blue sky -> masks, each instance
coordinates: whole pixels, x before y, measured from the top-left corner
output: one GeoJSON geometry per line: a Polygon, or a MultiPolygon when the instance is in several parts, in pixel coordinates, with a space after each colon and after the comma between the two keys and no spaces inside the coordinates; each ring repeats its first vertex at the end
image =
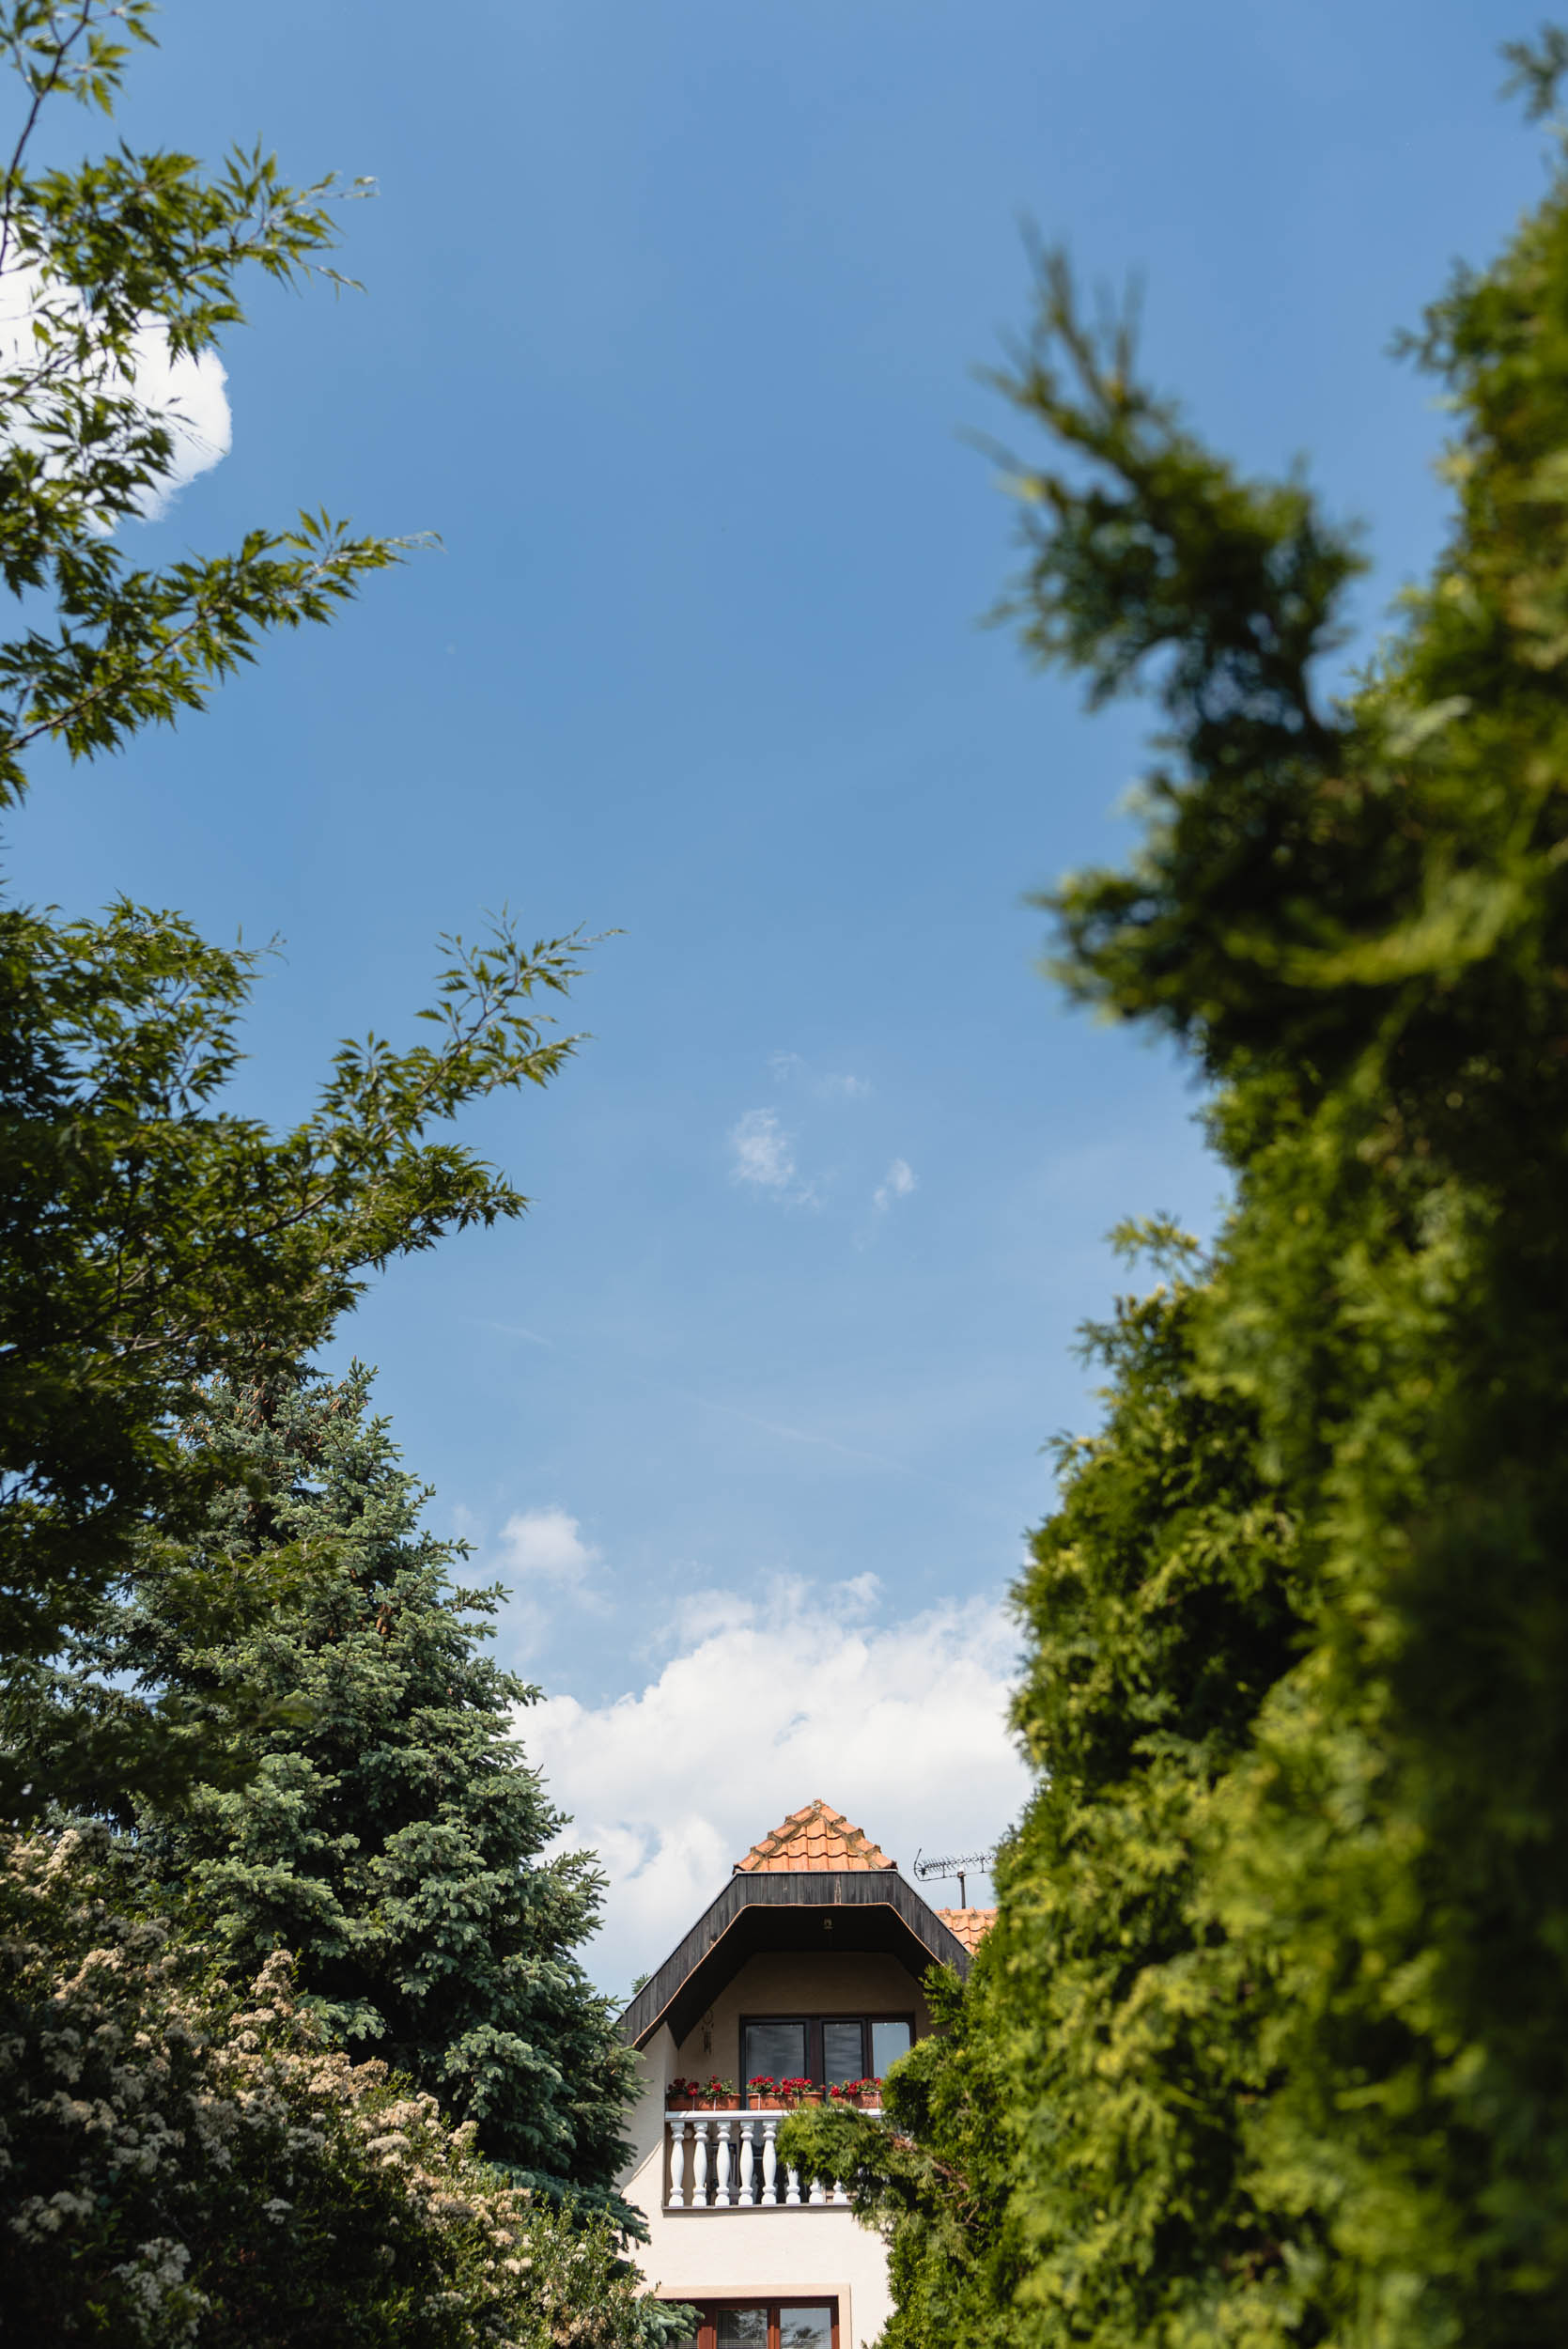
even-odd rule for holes
{"type": "Polygon", "coordinates": [[[206,154],[260,134],[294,175],[373,173],[380,196],[348,211],[343,260],[366,295],[256,296],[252,327],[225,348],[234,446],[144,537],[149,559],[321,503],[370,528],[442,536],[329,631],[274,646],[200,719],[95,771],[46,768],[5,847],[15,887],[83,910],[119,891],[187,910],[214,936],[287,940],[257,998],[244,1097],[279,1117],[302,1108],[340,1034],[404,1034],[437,966],[436,937],[506,901],[531,933],[608,929],[575,1006],[595,1039],[549,1095],[490,1106],[468,1129],[532,1194],[528,1221],[394,1269],[349,1332],[446,1529],[515,1584],[502,1653],[551,1693],[525,1733],[613,1868],[607,1972],[652,1963],[744,1844],[814,1794],[842,1804],[893,1852],[990,1841],[1022,1785],[1000,1723],[1012,1642],[997,1606],[1051,1489],[1042,1443],[1094,1415],[1072,1333],[1115,1283],[1103,1235],[1119,1216],[1164,1207],[1209,1229],[1220,1190],[1170,1058],[1064,1010],[1033,969],[1042,926],[1023,895],[1075,864],[1120,855],[1144,713],[1085,720],[1070,684],[1038,678],[983,614],[1009,574],[1011,517],[970,436],[1007,423],[974,374],[1028,315],[1019,216],[1067,241],[1087,275],[1146,277],[1145,363],[1216,443],[1261,470],[1305,454],[1333,510],[1367,518],[1378,566],[1360,604],[1366,630],[1438,541],[1432,388],[1385,354],[1462,252],[1483,259],[1542,182],[1538,142],[1497,99],[1497,44],[1525,22],[1472,1],[1103,0],[1093,11],[975,0],[512,0],[442,19],[395,0],[276,0],[264,11],[170,2],[120,120],[127,136],[206,154]]]}

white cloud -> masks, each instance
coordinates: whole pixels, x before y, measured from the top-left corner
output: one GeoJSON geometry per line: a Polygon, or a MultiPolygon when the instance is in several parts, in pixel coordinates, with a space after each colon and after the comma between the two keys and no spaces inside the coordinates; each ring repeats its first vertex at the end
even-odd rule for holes
{"type": "Polygon", "coordinates": [[[601,1553],[582,1538],[580,1521],[559,1507],[544,1507],[513,1514],[501,1529],[498,1562],[504,1570],[526,1579],[566,1584],[580,1584],[598,1560],[601,1553]]]}
{"type": "Polygon", "coordinates": [[[766,1107],[746,1112],[732,1129],[729,1138],[733,1154],[734,1179],[771,1190],[784,1190],[795,1180],[796,1169],[790,1139],[781,1128],[776,1112],[766,1107]]]}
{"type": "Polygon", "coordinates": [[[781,1128],[776,1111],[770,1108],[760,1108],[745,1112],[728,1134],[732,1156],[732,1179],[777,1196],[790,1206],[816,1206],[822,1203],[816,1183],[800,1178],[794,1155],[793,1138],[781,1128]]]}
{"type": "Polygon", "coordinates": [[[885,1211],[893,1199],[908,1197],[917,1187],[916,1178],[907,1160],[897,1158],[893,1160],[882,1182],[874,1194],[874,1206],[879,1211],[885,1211]]]}
{"type": "MultiPolygon", "coordinates": [[[[221,461],[232,445],[232,420],[225,391],[226,373],[214,351],[171,357],[166,329],[151,318],[134,335],[133,390],[142,407],[168,426],[174,443],[170,470],[158,489],[146,493],[139,509],[145,519],[157,519],[188,483],[221,461]]],[[[45,295],[40,272],[29,263],[12,263],[0,275],[0,366],[28,365],[36,354],[31,325],[43,301],[59,316],[77,303],[77,296],[60,286],[45,295]]],[[[117,372],[106,378],[102,388],[109,397],[123,397],[132,385],[117,372]]]]}
{"type": "Polygon", "coordinates": [[[813,1069],[801,1055],[793,1051],[777,1051],[770,1055],[768,1064],[775,1080],[781,1083],[800,1079],[818,1098],[853,1100],[867,1097],[873,1090],[869,1081],[851,1073],[821,1072],[813,1069]]]}
{"type": "MultiPolygon", "coordinates": [[[[679,1610],[678,1650],[647,1686],[597,1707],[559,1695],[521,1713],[517,1726],[531,1758],[543,1767],[551,1795],[574,1815],[567,1841],[596,1848],[610,1878],[603,1929],[590,1954],[596,1975],[613,1990],[658,1965],[722,1887],[735,1859],[788,1813],[819,1795],[864,1828],[908,1873],[917,1852],[986,1847],[1017,1817],[1029,1783],[1005,1725],[1016,1637],[1000,1605],[949,1601],[898,1626],[877,1625],[874,1576],[829,1587],[784,1581],[764,1600],[720,1590],[693,1594],[679,1610]]],[[[956,1899],[956,1886],[932,1887],[938,1906],[956,1899]]],[[[971,1901],[987,1889],[971,1878],[971,1901]]]]}

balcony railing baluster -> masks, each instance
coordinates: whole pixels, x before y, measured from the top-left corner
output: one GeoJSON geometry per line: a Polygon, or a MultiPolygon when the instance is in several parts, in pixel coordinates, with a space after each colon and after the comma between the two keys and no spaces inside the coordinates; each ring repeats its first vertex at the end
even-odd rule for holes
{"type": "Polygon", "coordinates": [[[761,2112],[667,2112],[668,2167],[667,2209],[847,2206],[849,2198],[841,2181],[834,2180],[830,2190],[821,2179],[814,2180],[803,2197],[799,2171],[786,2166],[781,2182],[776,2142],[779,2124],[789,2108],[781,2107],[761,2112]],[[691,2144],[690,2173],[686,2155],[691,2144]]]}

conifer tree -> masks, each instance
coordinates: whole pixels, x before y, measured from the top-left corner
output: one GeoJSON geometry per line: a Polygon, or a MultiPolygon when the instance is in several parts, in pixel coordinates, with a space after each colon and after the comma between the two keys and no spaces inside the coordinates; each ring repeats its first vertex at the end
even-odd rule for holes
{"type": "MultiPolygon", "coordinates": [[[[914,2154],[880,2158],[870,2120],[859,2131],[859,2200],[895,2213],[902,2176],[917,2230],[974,2278],[963,2334],[1029,2349],[1555,2349],[1568,2335],[1568,174],[1563,126],[1549,190],[1487,271],[1460,272],[1407,346],[1448,393],[1454,520],[1427,589],[1405,598],[1396,632],[1337,697],[1324,686],[1361,556],[1300,479],[1246,480],[1141,381],[1129,324],[1087,324],[1064,260],[1043,257],[1035,328],[1001,384],[1049,450],[1017,462],[1029,558],[1013,603],[1034,652],[1084,674],[1094,701],[1150,681],[1167,720],[1129,868],[1075,877],[1054,893],[1062,975],[1081,1000],[1172,1034],[1211,1084],[1209,1125],[1235,1193],[1206,1273],[1175,1306],[1136,1308],[1116,1335],[1107,1429],[1070,1468],[1020,1595],[1032,1648],[1017,1718],[1044,1777],[998,1878],[1001,1914],[920,2108],[902,2108],[914,2154]],[[988,2153],[965,2078],[1001,2083],[988,2153]]],[[[933,2261],[905,2270],[909,2342],[951,2341],[933,2261]]],[[[1538,112],[1568,70],[1568,37],[1549,32],[1513,62],[1538,112]]]]}
{"type": "MultiPolygon", "coordinates": [[[[572,939],[526,945],[505,916],[478,941],[449,939],[425,1044],[398,1050],[377,1032],[339,1047],[304,1118],[280,1130],[237,1112],[227,1097],[258,957],[205,941],[177,911],[118,901],[96,920],[0,902],[0,1816],[42,1815],[54,1803],[119,1812],[135,1794],[175,1797],[195,1749],[176,1705],[137,1704],[90,1668],[114,1604],[153,1532],[184,1536],[233,1465],[201,1440],[194,1397],[210,1377],[307,1362],[380,1268],[453,1231],[521,1214],[519,1189],[443,1126],[494,1091],[547,1082],[573,1048],[540,1011],[541,998],[564,992],[576,963],[572,939]]],[[[365,182],[292,185],[259,145],[209,167],[186,152],[117,146],[68,166],[62,109],[113,115],[132,54],[152,42],[153,0],[0,0],[0,76],[11,101],[0,194],[0,594],[15,624],[0,646],[0,810],[21,806],[46,745],[90,760],[198,710],[273,630],[321,625],[411,545],[306,512],[284,530],[251,529],[230,552],[148,563],[124,527],[179,488],[181,415],[157,365],[199,359],[243,321],[247,285],[331,279],[338,200],[369,193],[365,182]]],[[[249,1581],[188,1574],[179,1593],[187,1624],[240,1623],[271,1595],[249,1581]]]]}
{"type": "Polygon", "coordinates": [[[1108,1374],[1106,1423],[1094,1436],[1057,1445],[1062,1503],[1032,1540],[1032,1562],[1017,1595],[1029,1636],[1029,1670],[1014,1716],[1042,1782],[996,1865],[1001,1912],[964,1984],[935,1970],[927,1980],[937,2029],[885,2083],[886,2120],[831,2108],[790,2120],[780,2138],[785,2155],[814,2173],[846,2180],[859,2213],[886,2234],[896,2308],[885,2349],[1065,2340],[1096,2349],[1176,2337],[1212,2317],[1217,2340],[1236,2338],[1265,2303],[1277,2216],[1255,2205],[1247,2180],[1245,2121],[1269,2074],[1234,1947],[1194,1918],[1197,1862],[1218,1782],[1246,1747],[1259,1699],[1289,1667],[1301,1628],[1294,1530],[1262,1460],[1254,1411],[1203,1377],[1194,1343],[1208,1287],[1196,1247],[1166,1223],[1120,1233],[1123,1250],[1154,1258],[1166,1278],[1083,1333],[1085,1350],[1108,1374]],[[1195,2308],[1188,2263],[1196,2245],[1208,2295],[1195,2308]]]}
{"type": "Polygon", "coordinates": [[[181,1693],[187,1708],[223,1733],[231,1688],[259,1695],[272,1710],[251,1743],[249,1783],[199,1783],[177,1813],[142,1816],[135,1866],[155,1906],[179,1907],[226,1966],[251,1972],[278,1945],[294,1954],[302,1991],[350,2055],[382,2060],[478,2128],[480,2150],[531,2186],[629,2212],[610,2191],[619,2163],[630,2062],[576,1954],[596,1919],[600,1880],[587,1854],[541,1855],[565,1823],[514,1739],[512,1713],[539,1694],[480,1652],[501,1592],[453,1586],[447,1572],[462,1547],[436,1540],[418,1522],[428,1493],[401,1465],[385,1420],[368,1415],[369,1373],[356,1366],[342,1382],[315,1378],[216,1390],[208,1401],[215,1435],[243,1473],[215,1502],[204,1544],[210,1564],[241,1568],[270,1550],[289,1549],[310,1566],[292,1601],[219,1645],[194,1646],[160,1610],[161,1572],[154,1561],[114,1649],[120,1669],[181,1693]]]}

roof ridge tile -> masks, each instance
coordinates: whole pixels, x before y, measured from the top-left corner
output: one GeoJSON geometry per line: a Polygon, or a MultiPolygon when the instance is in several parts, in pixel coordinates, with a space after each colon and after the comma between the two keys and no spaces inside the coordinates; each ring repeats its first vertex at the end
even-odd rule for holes
{"type": "Polygon", "coordinates": [[[735,1863],[733,1873],[811,1873],[868,1872],[895,1869],[896,1865],[852,1821],[818,1797],[789,1815],[735,1863]]]}

